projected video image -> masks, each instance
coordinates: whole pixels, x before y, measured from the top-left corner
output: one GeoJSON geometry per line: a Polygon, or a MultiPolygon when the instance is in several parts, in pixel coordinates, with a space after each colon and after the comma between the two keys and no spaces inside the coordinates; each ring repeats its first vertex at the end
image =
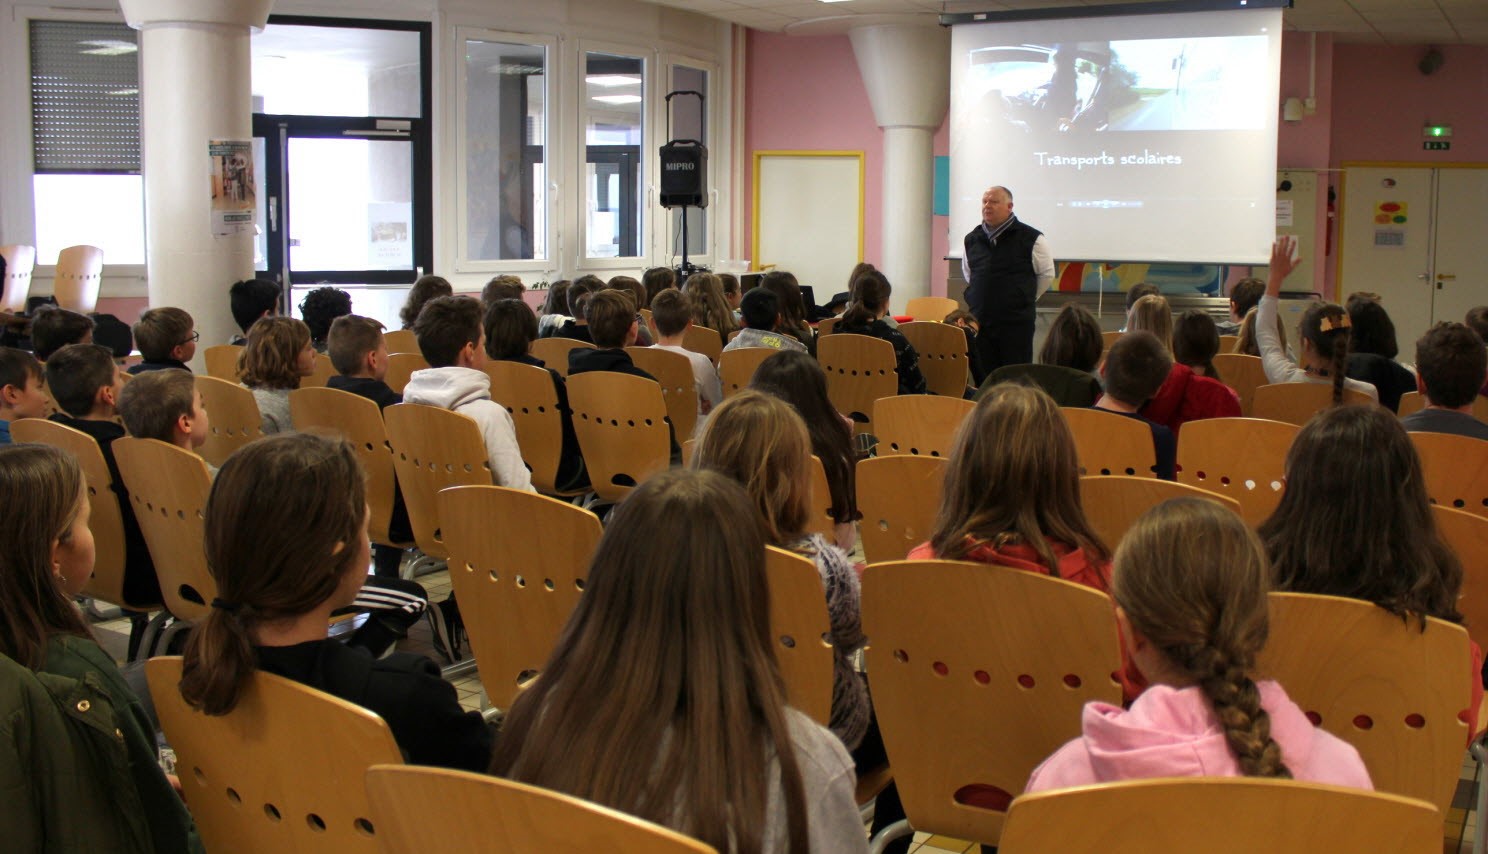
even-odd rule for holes
{"type": "Polygon", "coordinates": [[[1268,44],[1265,36],[1212,37],[993,46],[970,50],[970,82],[987,112],[1027,131],[1073,132],[1203,130],[1248,130],[1266,127],[1266,104],[1248,78],[1267,66],[1268,44]]]}

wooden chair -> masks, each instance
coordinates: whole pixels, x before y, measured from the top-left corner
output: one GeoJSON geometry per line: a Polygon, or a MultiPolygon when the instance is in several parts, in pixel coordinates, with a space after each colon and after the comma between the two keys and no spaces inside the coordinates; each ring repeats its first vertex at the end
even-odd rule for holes
{"type": "Polygon", "coordinates": [[[390,354],[387,372],[384,380],[388,386],[401,395],[414,372],[427,369],[429,365],[420,352],[390,354]]]}
{"type": "Polygon", "coordinates": [[[328,355],[323,353],[317,353],[314,372],[309,376],[301,378],[300,388],[321,388],[326,387],[329,379],[339,373],[334,367],[328,355]]]}
{"type": "MultiPolygon", "coordinates": [[[[1398,412],[1399,417],[1404,418],[1424,408],[1426,404],[1425,398],[1418,392],[1407,392],[1401,396],[1398,412]]],[[[1480,395],[1475,397],[1472,406],[1472,416],[1481,421],[1488,422],[1488,399],[1480,395]]]]}
{"type": "Polygon", "coordinates": [[[197,450],[201,457],[213,465],[220,467],[235,450],[263,436],[261,414],[251,391],[237,383],[210,376],[197,375],[194,379],[195,388],[201,394],[203,406],[209,413],[209,433],[207,441],[197,450]]]}
{"type": "Polygon", "coordinates": [[[1218,354],[1226,355],[1233,354],[1238,343],[1239,335],[1220,335],[1219,340],[1220,344],[1218,354]]]}
{"type": "Polygon", "coordinates": [[[1121,665],[1114,611],[1110,597],[1089,587],[1035,573],[975,563],[940,561],[900,561],[869,566],[863,575],[862,608],[875,711],[908,820],[915,830],[997,845],[1008,801],[1021,792],[1032,770],[1063,743],[1080,735],[1081,708],[1089,701],[1121,702],[1121,689],[1114,677],[1121,665]]]}
{"type": "Polygon", "coordinates": [[[216,592],[215,582],[208,571],[204,547],[204,515],[211,482],[205,462],[194,453],[157,440],[125,437],[115,440],[111,448],[157,572],[166,609],[178,619],[193,623],[205,618],[216,592]]]}
{"type": "Polygon", "coordinates": [[[931,322],[940,323],[951,313],[960,308],[956,300],[946,297],[926,296],[912,298],[906,303],[905,313],[913,317],[916,322],[931,322]]]}
{"type": "Polygon", "coordinates": [[[587,372],[568,378],[568,388],[574,424],[593,489],[601,499],[612,502],[620,500],[649,475],[670,465],[670,440],[666,406],[659,384],[639,377],[611,372],[587,372]]]}
{"type": "MultiPolygon", "coordinates": [[[[1332,406],[1332,384],[1304,382],[1278,383],[1259,386],[1254,393],[1250,416],[1294,424],[1301,426],[1319,412],[1332,406]]],[[[1344,405],[1376,403],[1364,393],[1346,388],[1342,391],[1344,405]]]]}
{"type": "Polygon", "coordinates": [[[575,349],[595,349],[593,344],[575,339],[560,337],[539,338],[532,344],[531,355],[543,361],[546,367],[556,371],[562,376],[567,377],[569,372],[569,353],[575,349]]]}
{"type": "Polygon", "coordinates": [[[831,334],[840,317],[830,317],[819,320],[815,326],[818,338],[818,342],[824,336],[831,334]]]}
{"type": "Polygon", "coordinates": [[[1075,442],[1081,475],[1122,475],[1138,477],[1156,477],[1156,453],[1150,428],[1144,422],[1101,410],[1065,407],[1061,410],[1071,430],[1075,442]]]}
{"type": "Polygon", "coordinates": [[[384,331],[384,338],[389,354],[398,353],[421,353],[415,334],[412,329],[400,329],[384,331]]]}
{"type": "Polygon", "coordinates": [[[479,427],[473,419],[445,409],[417,404],[397,404],[387,408],[383,413],[394,465],[418,548],[431,558],[446,559],[450,556],[443,536],[437,496],[442,489],[454,486],[492,485],[493,480],[487,450],[479,427]]]}
{"type": "Polygon", "coordinates": [[[917,321],[900,324],[899,329],[914,348],[919,358],[919,367],[927,382],[930,394],[960,398],[964,397],[970,378],[966,336],[961,328],[936,321],[917,321]]]}
{"type": "Polygon", "coordinates": [[[1251,527],[1257,527],[1274,512],[1284,492],[1286,455],[1300,428],[1293,424],[1256,418],[1216,418],[1187,422],[1180,435],[1177,452],[1178,482],[1230,497],[1239,503],[1241,515],[1251,527]]]}
{"type": "Polygon", "coordinates": [[[438,513],[449,555],[449,572],[484,688],[494,707],[508,709],[526,682],[538,673],[552,652],[562,630],[579,599],[590,562],[603,532],[598,517],[591,512],[559,500],[520,490],[485,485],[450,487],[438,493],[438,513]]]}
{"type": "Polygon", "coordinates": [[[1136,780],[1021,795],[1011,806],[999,847],[1000,854],[1026,854],[1056,850],[1064,854],[1140,854],[1156,851],[1201,851],[1211,854],[1309,854],[1320,851],[1387,851],[1405,854],[1435,854],[1442,849],[1441,817],[1431,804],[1411,798],[1356,789],[1287,780],[1244,777],[1136,780]]]}
{"type": "Polygon", "coordinates": [[[693,436],[699,420],[698,410],[699,404],[696,380],[691,361],[683,354],[658,348],[646,347],[627,347],[626,352],[630,355],[635,366],[652,375],[660,385],[669,418],[679,439],[693,436]]]}
{"type": "MultiPolygon", "coordinates": [[[[1439,537],[1453,550],[1463,567],[1463,583],[1457,605],[1469,633],[1481,646],[1488,643],[1488,518],[1437,504],[1430,508],[1439,537]]],[[[1480,720],[1480,727],[1488,724],[1488,720],[1480,720]]]]}
{"type": "Polygon", "coordinates": [[[1103,349],[1103,353],[1108,352],[1116,341],[1124,333],[1119,331],[1102,331],[1103,349]]]}
{"type": "Polygon", "coordinates": [[[175,656],[154,658],[145,664],[150,691],[164,731],[177,756],[178,776],[205,847],[211,851],[304,852],[379,852],[378,831],[364,788],[354,782],[371,765],[399,765],[403,759],[387,723],[367,709],[288,679],[261,671],[252,674],[234,710],[223,716],[208,716],[188,706],[179,693],[183,661],[175,656]]]}
{"type": "Polygon", "coordinates": [[[53,291],[58,304],[62,308],[88,315],[96,310],[103,266],[103,250],[95,246],[79,245],[65,248],[60,251],[56,264],[53,291]]]}
{"type": "Polygon", "coordinates": [[[1214,357],[1213,363],[1221,381],[1235,390],[1240,399],[1242,413],[1247,416],[1252,416],[1256,388],[1269,383],[1264,371],[1262,360],[1258,357],[1244,354],[1233,353],[1221,346],[1221,352],[1214,357]]]}
{"type": "Polygon", "coordinates": [[[666,828],[593,803],[548,790],[487,775],[427,767],[377,765],[366,771],[366,790],[383,854],[422,854],[429,851],[468,852],[491,850],[564,854],[607,851],[626,854],[714,854],[715,849],[666,828]],[[458,820],[431,821],[430,816],[458,816],[458,820]]]}
{"type": "Polygon", "coordinates": [[[836,525],[835,508],[832,504],[830,485],[822,462],[819,457],[812,455],[811,460],[810,482],[812,491],[811,511],[807,522],[807,533],[819,533],[831,541],[835,541],[836,525]]]}
{"type": "Polygon", "coordinates": [[[911,549],[928,540],[941,500],[942,484],[948,464],[945,458],[924,456],[892,455],[861,460],[856,467],[856,499],[862,518],[860,530],[866,562],[873,563],[904,559],[911,549]]]}
{"type": "Polygon", "coordinates": [[[381,411],[374,400],[345,391],[318,387],[304,387],[290,392],[289,399],[292,419],[298,430],[321,429],[341,435],[352,444],[366,474],[366,499],[370,510],[369,527],[370,539],[375,543],[406,549],[414,546],[412,542],[393,540],[389,533],[397,486],[392,453],[381,411]]]}
{"type": "Polygon", "coordinates": [[[707,327],[693,325],[685,331],[682,345],[685,349],[705,355],[716,365],[719,361],[723,347],[723,340],[719,332],[707,327]]]}
{"type": "Polygon", "coordinates": [[[512,417],[522,458],[530,471],[532,484],[540,493],[570,497],[586,494],[587,489],[558,490],[557,479],[562,456],[563,430],[557,390],[547,369],[511,361],[494,360],[487,363],[485,371],[491,380],[491,398],[506,408],[512,417]]]}
{"type": "Polygon", "coordinates": [[[1469,678],[1480,678],[1471,666],[1467,632],[1463,627],[1429,617],[1424,633],[1415,618],[1405,620],[1367,601],[1294,593],[1270,593],[1270,636],[1256,666],[1261,677],[1276,679],[1316,724],[1353,745],[1363,758],[1377,790],[1419,798],[1435,805],[1445,816],[1458,783],[1469,726],[1457,716],[1469,707],[1469,678]]]}
{"type": "Polygon", "coordinates": [[[771,348],[755,347],[737,349],[723,352],[718,362],[723,396],[726,399],[748,386],[758,368],[765,360],[779,352],[771,348]]]}
{"type": "Polygon", "coordinates": [[[1488,516],[1488,472],[1488,441],[1444,433],[1412,432],[1409,436],[1421,460],[1424,481],[1429,498],[1433,504],[1455,508],[1482,516],[1488,516]]]}
{"type": "Polygon", "coordinates": [[[790,704],[824,726],[830,726],[834,671],[834,657],[827,606],[821,576],[814,563],[805,557],[771,546],[766,546],[766,567],[770,596],[771,635],[790,704]]]}
{"type": "Polygon", "coordinates": [[[948,457],[960,425],[976,406],[973,402],[961,398],[924,395],[899,395],[879,399],[874,403],[873,422],[878,439],[877,452],[880,456],[896,454],[948,457]]]}
{"type": "Polygon", "coordinates": [[[12,245],[0,246],[0,258],[4,263],[3,279],[0,279],[0,312],[18,313],[25,310],[35,264],[36,249],[33,245],[12,245]]]}
{"type": "Polygon", "coordinates": [[[829,398],[837,410],[853,420],[857,432],[871,432],[873,428],[871,421],[874,403],[877,399],[896,395],[898,390],[895,355],[890,342],[869,336],[844,333],[835,333],[819,339],[817,357],[827,377],[829,398]]]}
{"type": "Polygon", "coordinates": [[[1241,507],[1235,499],[1192,486],[1153,478],[1122,476],[1085,476],[1080,479],[1081,501],[1086,518],[1104,543],[1113,551],[1139,517],[1148,510],[1167,500],[1178,498],[1200,498],[1215,501],[1240,516],[1241,507]]]}
{"type": "Polygon", "coordinates": [[[208,377],[209,376],[236,384],[239,380],[238,361],[243,350],[243,345],[214,345],[204,349],[203,353],[208,377]]]}

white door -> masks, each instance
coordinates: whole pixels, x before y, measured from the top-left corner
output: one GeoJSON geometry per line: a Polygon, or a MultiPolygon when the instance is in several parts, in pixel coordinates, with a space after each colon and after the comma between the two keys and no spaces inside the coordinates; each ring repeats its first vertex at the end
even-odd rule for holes
{"type": "Polygon", "coordinates": [[[1362,291],[1378,293],[1395,326],[1404,361],[1413,361],[1413,344],[1432,323],[1432,288],[1430,277],[1432,252],[1433,170],[1429,168],[1350,168],[1346,169],[1342,235],[1342,270],[1338,285],[1339,302],[1343,302],[1351,292],[1362,291]]]}
{"type": "Polygon", "coordinates": [[[863,161],[861,153],[758,152],[756,162],[756,191],[754,265],[757,270],[769,264],[794,274],[801,285],[812,287],[818,304],[824,304],[834,293],[845,290],[849,272],[862,258],[863,211],[862,200],[863,161]]]}
{"type": "MultiPolygon", "coordinates": [[[[1488,224],[1488,169],[1460,168],[1439,170],[1437,185],[1436,232],[1432,321],[1463,321],[1468,310],[1476,306],[1488,304],[1488,224]]],[[[1402,352],[1413,348],[1414,338],[1400,337],[1402,352]]]]}

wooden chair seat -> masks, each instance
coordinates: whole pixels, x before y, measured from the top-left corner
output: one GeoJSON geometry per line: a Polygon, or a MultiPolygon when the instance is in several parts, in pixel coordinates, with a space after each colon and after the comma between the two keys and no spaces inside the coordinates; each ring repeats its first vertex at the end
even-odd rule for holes
{"type": "Polygon", "coordinates": [[[1214,493],[1194,486],[1151,478],[1123,476],[1085,476],[1080,479],[1082,507],[1086,518],[1104,543],[1113,551],[1142,514],[1167,500],[1178,498],[1200,498],[1215,501],[1240,516],[1241,506],[1234,498],[1214,493]]]}
{"type": "Polygon", "coordinates": [[[874,405],[873,421],[878,439],[877,452],[880,456],[903,454],[937,457],[949,457],[959,427],[976,406],[973,402],[957,397],[927,395],[898,395],[877,400],[874,405]]]}
{"type": "Polygon", "coordinates": [[[556,371],[562,376],[567,377],[569,372],[569,353],[575,349],[594,349],[594,344],[564,337],[539,338],[533,342],[531,349],[532,356],[543,361],[546,367],[556,371]]]}
{"type": "Polygon", "coordinates": [[[1300,428],[1293,424],[1256,418],[1215,418],[1188,422],[1181,432],[1177,450],[1178,482],[1232,498],[1239,503],[1241,515],[1251,527],[1257,527],[1273,513],[1284,493],[1286,455],[1300,428]]]}
{"type": "Polygon", "coordinates": [[[194,453],[157,440],[125,437],[113,441],[112,450],[158,576],[165,607],[177,619],[193,623],[206,617],[217,589],[207,567],[204,545],[204,515],[211,482],[205,462],[194,453]]]}
{"type": "Polygon", "coordinates": [[[639,377],[611,372],[586,372],[569,377],[568,388],[575,427],[594,491],[605,501],[619,501],[648,476],[669,466],[671,449],[666,406],[660,387],[656,382],[639,377]]]}
{"type": "Polygon", "coordinates": [[[1081,475],[1123,475],[1137,477],[1156,477],[1156,452],[1150,428],[1143,421],[1096,409],[1062,407],[1061,411],[1070,427],[1075,442],[1081,475]]]}
{"type": "Polygon", "coordinates": [[[369,527],[370,539],[376,543],[403,548],[411,547],[414,543],[393,540],[388,531],[397,492],[392,452],[382,415],[377,403],[366,397],[330,388],[303,387],[289,393],[291,417],[298,430],[323,429],[343,436],[352,444],[367,476],[366,498],[370,511],[369,527]]]}
{"type": "Polygon", "coordinates": [[[899,330],[914,348],[919,358],[919,367],[927,382],[930,394],[959,398],[964,396],[970,380],[969,361],[966,336],[961,328],[936,321],[918,320],[900,325],[899,330]]]}
{"type": "Polygon", "coordinates": [[[207,441],[197,450],[201,457],[219,468],[235,450],[263,436],[261,416],[255,398],[250,390],[234,382],[210,376],[197,375],[194,379],[195,388],[201,395],[203,405],[209,413],[209,432],[207,441]]]}
{"type": "Polygon", "coordinates": [[[420,352],[416,352],[390,354],[387,371],[384,382],[397,393],[401,395],[405,389],[413,373],[420,370],[428,369],[429,365],[420,352]]]}
{"type": "Polygon", "coordinates": [[[863,460],[857,463],[855,472],[857,505],[862,517],[860,528],[865,558],[870,563],[904,559],[911,549],[928,539],[941,501],[942,485],[948,464],[945,458],[924,456],[892,455],[863,460]]]}
{"type": "MultiPolygon", "coordinates": [[[[1304,382],[1267,384],[1256,388],[1250,413],[1253,417],[1285,422],[1301,426],[1318,413],[1332,406],[1333,390],[1331,384],[1304,382]]],[[[1365,394],[1346,387],[1343,391],[1343,401],[1344,405],[1365,404],[1375,405],[1375,401],[1365,394]]]]}
{"type": "Polygon", "coordinates": [[[559,490],[557,482],[563,449],[563,415],[554,381],[547,369],[512,361],[494,360],[487,363],[485,371],[491,379],[491,398],[505,407],[512,418],[523,460],[529,469],[533,487],[544,494],[574,496],[585,494],[587,489],[559,490]]]}
{"type": "Polygon", "coordinates": [[[415,333],[412,329],[401,329],[384,331],[384,340],[389,353],[421,353],[415,333]]]}
{"type": "Polygon", "coordinates": [[[906,303],[905,313],[913,317],[916,322],[931,322],[940,323],[951,313],[959,308],[957,301],[948,297],[926,296],[912,298],[906,303]]]}
{"type": "Polygon", "coordinates": [[[693,325],[685,330],[682,346],[690,351],[703,354],[716,365],[719,361],[724,346],[722,337],[718,331],[707,327],[693,325]]]}
{"type": "Polygon", "coordinates": [[[220,379],[235,384],[239,381],[238,361],[244,348],[242,345],[214,345],[204,349],[203,356],[208,376],[220,379]]]}
{"type": "Polygon", "coordinates": [[[417,404],[395,404],[383,412],[394,465],[418,548],[433,559],[445,559],[450,556],[442,532],[437,495],[444,488],[456,486],[492,485],[493,476],[480,428],[472,418],[445,409],[417,404]]]}
{"type": "Polygon", "coordinates": [[[90,314],[96,311],[104,256],[103,250],[95,246],[79,245],[64,248],[60,251],[56,264],[53,286],[53,294],[59,307],[83,314],[90,314]]]}
{"type": "Polygon", "coordinates": [[[751,347],[722,352],[718,363],[723,396],[727,399],[742,389],[748,387],[759,366],[767,359],[779,352],[771,348],[751,347]]]}
{"type": "Polygon", "coordinates": [[[1256,389],[1270,382],[1265,373],[1262,361],[1259,357],[1231,352],[1222,345],[1219,353],[1214,357],[1213,362],[1221,382],[1235,390],[1240,399],[1242,415],[1252,416],[1256,389]]]}
{"type": "Polygon", "coordinates": [[[872,432],[871,421],[874,403],[877,399],[897,395],[898,387],[894,349],[889,342],[869,336],[844,333],[835,333],[818,339],[818,360],[826,374],[829,398],[837,410],[852,419],[858,432],[872,432]]]}
{"type": "Polygon", "coordinates": [[[786,686],[789,704],[824,726],[830,726],[834,675],[834,658],[830,623],[821,576],[813,561],[791,552],[767,545],[766,564],[770,596],[771,633],[782,678],[786,686]]]}
{"type": "Polygon", "coordinates": [[[699,405],[697,385],[691,362],[686,355],[664,349],[649,347],[629,347],[625,350],[631,357],[634,365],[652,375],[660,385],[669,418],[679,439],[694,436],[699,420],[699,405]]]}
{"type": "Polygon", "coordinates": [[[1444,433],[1412,432],[1409,436],[1421,460],[1424,481],[1430,501],[1434,504],[1462,510],[1482,516],[1488,516],[1488,441],[1444,433]]]}

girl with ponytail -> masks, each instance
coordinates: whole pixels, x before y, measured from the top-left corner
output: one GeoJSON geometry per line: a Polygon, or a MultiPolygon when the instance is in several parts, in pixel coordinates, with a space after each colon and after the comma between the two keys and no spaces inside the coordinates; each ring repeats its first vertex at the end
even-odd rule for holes
{"type": "Polygon", "coordinates": [[[868,270],[860,275],[853,283],[851,290],[852,301],[831,332],[866,335],[888,341],[894,347],[899,395],[927,393],[927,382],[919,368],[917,352],[902,333],[883,319],[889,314],[890,284],[885,276],[877,270],[868,270]]]}
{"type": "Polygon", "coordinates": [[[1267,595],[1269,566],[1259,540],[1236,514],[1204,499],[1174,499],[1146,512],[1129,532],[1116,553],[1112,592],[1124,646],[1151,686],[1126,709],[1103,703],[1088,703],[1082,714],[1083,736],[1066,744],[1032,773],[1027,792],[1138,778],[1194,776],[1244,776],[1282,778],[1373,789],[1365,766],[1354,747],[1313,725],[1277,682],[1253,680],[1252,669],[1268,633],[1267,595]]]}
{"type": "Polygon", "coordinates": [[[1272,383],[1308,382],[1330,384],[1333,389],[1333,404],[1343,403],[1343,388],[1350,388],[1378,400],[1378,392],[1372,384],[1347,378],[1351,323],[1348,313],[1336,304],[1319,301],[1310,305],[1299,322],[1300,367],[1288,358],[1276,329],[1282,281],[1300,264],[1300,258],[1295,257],[1296,238],[1283,235],[1273,244],[1266,290],[1258,305],[1254,326],[1254,334],[1268,381],[1272,383]]]}
{"type": "Polygon", "coordinates": [[[386,721],[409,762],[469,770],[484,770],[490,755],[493,736],[478,712],[463,712],[452,687],[429,658],[398,652],[375,660],[368,651],[327,638],[331,614],[351,604],[366,578],[370,557],[363,469],[347,441],[291,432],[254,442],[230,456],[216,477],[206,509],[204,542],[209,571],[218,588],[209,616],[192,630],[185,649],[180,693],[189,704],[212,716],[232,712],[255,670],[261,669],[322,690],[373,711],[386,721]]]}

